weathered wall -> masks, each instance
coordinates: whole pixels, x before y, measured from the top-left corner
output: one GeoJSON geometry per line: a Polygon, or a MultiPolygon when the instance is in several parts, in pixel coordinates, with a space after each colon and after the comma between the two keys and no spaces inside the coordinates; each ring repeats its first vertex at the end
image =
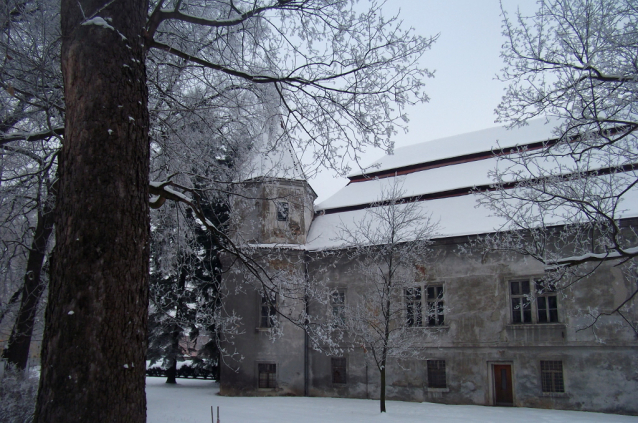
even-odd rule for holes
{"type": "MultiPolygon", "coordinates": [[[[602,265],[595,273],[558,294],[558,323],[513,324],[509,281],[543,276],[543,266],[532,260],[498,254],[460,253],[459,247],[467,242],[467,238],[438,240],[434,246],[437,253],[434,259],[418,263],[420,274],[414,285],[444,285],[445,326],[413,328],[414,336],[421,339],[418,359],[407,361],[389,360],[387,380],[387,399],[437,402],[451,404],[495,404],[493,365],[511,365],[514,406],[597,411],[638,414],[638,403],[635,399],[638,392],[638,339],[619,316],[602,317],[593,328],[585,328],[592,320],[586,313],[593,308],[603,312],[612,310],[625,299],[636,282],[627,280],[615,263],[602,265]],[[540,360],[562,361],[565,393],[542,393],[540,360]],[[445,360],[447,387],[436,389],[427,388],[427,359],[445,360]]],[[[373,362],[359,345],[345,354],[347,365],[347,384],[332,384],[331,358],[315,351],[308,351],[307,368],[304,368],[304,336],[303,331],[284,322],[284,336],[273,341],[263,331],[252,328],[251,322],[257,322],[259,296],[254,292],[227,298],[246,323],[246,332],[236,338],[234,347],[245,356],[238,373],[223,370],[222,393],[229,395],[304,395],[304,370],[308,375],[308,395],[378,399],[379,393],[379,373],[373,362]],[[256,364],[260,359],[277,363],[278,389],[266,392],[257,389],[256,364]]],[[[353,304],[367,288],[357,274],[355,264],[342,254],[325,255],[310,252],[307,273],[313,283],[323,283],[346,292],[346,304],[353,304]]],[[[310,304],[310,313],[331,315],[330,305],[310,304]]],[[[635,304],[627,313],[628,318],[638,322],[638,308],[635,304]]]]}
{"type": "Polygon", "coordinates": [[[280,180],[273,180],[266,183],[258,182],[248,182],[242,185],[241,196],[235,196],[232,201],[231,228],[231,236],[235,239],[254,244],[304,244],[313,216],[313,202],[316,196],[306,181],[280,180]],[[277,220],[277,204],[282,202],[288,203],[288,218],[285,222],[277,220]]]}
{"type": "MultiPolygon", "coordinates": [[[[418,360],[398,362],[393,360],[388,367],[387,395],[389,399],[438,402],[453,404],[494,404],[492,366],[499,363],[512,365],[514,406],[586,410],[638,414],[638,404],[634,399],[638,392],[637,353],[638,342],[629,327],[617,316],[603,317],[594,328],[582,329],[592,320],[585,312],[595,306],[601,311],[610,311],[624,300],[632,285],[617,267],[606,264],[591,276],[559,294],[559,323],[512,324],[509,281],[543,276],[543,267],[533,261],[499,255],[489,256],[458,254],[458,246],[468,239],[448,239],[436,244],[437,255],[431,263],[419,263],[425,270],[421,284],[441,284],[445,287],[446,325],[435,328],[413,328],[415,336],[422,338],[423,349],[418,360]],[[541,391],[540,360],[559,360],[563,362],[565,393],[546,394],[541,391]],[[426,359],[446,360],[447,389],[427,389],[426,359]]],[[[348,385],[333,385],[330,376],[330,358],[312,352],[310,363],[311,395],[365,398],[379,398],[379,372],[369,358],[366,376],[366,357],[360,347],[346,355],[348,366],[348,385]]],[[[354,264],[343,257],[328,256],[312,262],[308,268],[311,275],[321,275],[334,288],[346,289],[346,302],[356,301],[365,286],[356,277],[354,264]]],[[[635,308],[631,317],[636,319],[635,308]]]]}

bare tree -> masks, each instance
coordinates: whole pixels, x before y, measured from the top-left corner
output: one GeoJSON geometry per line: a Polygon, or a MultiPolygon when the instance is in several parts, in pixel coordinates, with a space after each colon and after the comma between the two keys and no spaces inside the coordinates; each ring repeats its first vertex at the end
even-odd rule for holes
{"type": "MultiPolygon", "coordinates": [[[[186,203],[222,246],[245,261],[247,259],[200,210],[194,188],[167,176],[149,186],[149,125],[149,91],[145,65],[149,59],[150,81],[160,81],[152,87],[172,100],[154,101],[155,119],[162,120],[192,92],[204,92],[202,108],[208,101],[238,92],[246,93],[234,110],[235,116],[249,117],[260,86],[270,86],[277,97],[269,123],[284,126],[283,137],[294,137],[299,148],[313,151],[316,163],[341,168],[341,160],[346,154],[355,158],[367,144],[392,149],[390,136],[406,122],[402,106],[427,99],[423,92],[423,78],[432,74],[418,65],[419,58],[435,38],[421,38],[401,29],[396,19],[384,20],[377,4],[372,2],[369,12],[357,13],[351,1],[299,0],[229,1],[208,2],[160,0],[149,5],[146,1],[64,0],[61,7],[62,71],[64,78],[64,140],[60,157],[59,197],[56,206],[56,244],[52,266],[44,344],[41,382],[35,421],[144,421],[144,359],[147,317],[149,192],[156,207],[167,199],[186,203]],[[182,69],[174,74],[158,70],[177,66],[182,69]]],[[[2,144],[20,141],[28,142],[62,131],[58,126],[34,133],[9,131],[2,144]]]]}
{"type": "Polygon", "coordinates": [[[418,271],[416,266],[425,264],[432,256],[431,239],[437,229],[437,223],[421,209],[421,203],[402,200],[405,194],[395,177],[392,182],[383,190],[378,202],[365,211],[365,215],[359,220],[342,224],[339,229],[339,237],[347,249],[345,254],[355,263],[356,278],[361,281],[361,298],[345,306],[342,324],[357,345],[362,345],[370,354],[380,374],[380,411],[385,413],[386,373],[388,359],[414,358],[420,355],[423,338],[420,333],[425,328],[415,329],[422,326],[423,318],[435,317],[440,310],[420,310],[420,288],[415,288],[418,271]],[[406,306],[405,298],[419,299],[419,305],[406,306]]]}
{"type": "MultiPolygon", "coordinates": [[[[629,278],[634,278],[638,243],[634,227],[626,224],[627,206],[636,196],[638,153],[636,131],[637,126],[638,40],[638,10],[633,0],[540,0],[537,13],[530,17],[517,13],[513,19],[503,10],[505,43],[502,53],[505,65],[501,79],[511,83],[497,111],[499,120],[513,127],[523,125],[531,118],[544,117],[555,127],[555,137],[538,149],[517,149],[499,158],[498,169],[493,172],[496,190],[483,193],[481,202],[508,221],[502,231],[484,238],[489,248],[512,251],[533,257],[546,265],[549,279],[562,281],[561,287],[567,287],[589,274],[604,263],[623,264],[629,278]]],[[[637,294],[635,286],[626,298],[606,313],[618,313],[636,330],[623,312],[637,294]]]]}
{"type": "Polygon", "coordinates": [[[5,57],[0,64],[0,150],[0,226],[2,233],[2,246],[0,254],[2,286],[0,290],[0,322],[7,316],[14,317],[13,325],[7,319],[4,326],[12,328],[3,355],[11,363],[21,368],[26,366],[38,308],[47,280],[43,270],[51,244],[55,198],[57,158],[62,111],[61,75],[59,65],[59,6],[52,0],[25,1],[9,0],[0,5],[0,45],[5,57]]]}

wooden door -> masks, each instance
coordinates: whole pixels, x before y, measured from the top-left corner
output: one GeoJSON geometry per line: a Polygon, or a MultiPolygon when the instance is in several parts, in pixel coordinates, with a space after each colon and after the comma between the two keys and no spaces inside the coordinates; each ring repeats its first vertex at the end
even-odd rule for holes
{"type": "Polygon", "coordinates": [[[513,406],[513,393],[511,369],[511,365],[493,364],[494,374],[494,397],[495,405],[506,406],[513,406]]]}

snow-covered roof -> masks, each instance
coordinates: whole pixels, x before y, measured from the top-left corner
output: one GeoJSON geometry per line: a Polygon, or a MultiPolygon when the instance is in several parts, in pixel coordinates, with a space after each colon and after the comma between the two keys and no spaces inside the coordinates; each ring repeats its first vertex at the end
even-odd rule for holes
{"type": "Polygon", "coordinates": [[[441,192],[463,188],[467,188],[467,193],[475,186],[488,184],[492,181],[488,176],[488,172],[496,167],[496,158],[465,163],[461,165],[451,165],[389,178],[367,180],[362,182],[350,183],[333,195],[315,207],[315,211],[348,207],[373,203],[379,200],[379,194],[389,187],[394,183],[394,179],[398,179],[405,193],[405,197],[420,196],[437,192],[441,192]]]}
{"type": "Polygon", "coordinates": [[[541,119],[530,120],[526,126],[510,129],[501,126],[425,142],[396,149],[392,155],[386,155],[366,168],[366,172],[360,171],[354,172],[347,177],[352,177],[370,173],[400,168],[423,163],[483,152],[489,152],[496,149],[507,148],[549,140],[555,138],[553,131],[558,121],[551,119],[541,119]]]}
{"type": "Polygon", "coordinates": [[[286,137],[280,135],[271,137],[265,134],[260,139],[256,141],[250,153],[250,158],[245,163],[240,171],[241,179],[246,180],[262,178],[302,180],[307,180],[302,167],[290,142],[286,137]]]}
{"type": "MultiPolygon", "coordinates": [[[[474,187],[488,187],[493,181],[489,173],[499,167],[516,165],[506,160],[502,162],[490,153],[468,159],[469,155],[518,146],[526,146],[553,139],[553,129],[556,121],[548,124],[545,119],[533,121],[527,126],[516,129],[495,128],[441,139],[399,149],[392,155],[385,156],[378,161],[377,171],[387,171],[383,178],[351,178],[351,182],[334,195],[315,207],[317,214],[311,226],[306,247],[310,250],[337,248],[345,244],[339,239],[340,228],[352,228],[365,217],[370,205],[379,202],[383,194],[396,183],[401,187],[403,198],[414,200],[423,214],[439,222],[436,238],[441,238],[490,233],[504,228],[508,221],[494,215],[493,211],[478,203],[480,195],[472,191],[474,187]],[[450,159],[429,168],[418,166],[407,173],[393,176],[392,172],[409,166],[441,160],[450,159]]],[[[638,189],[633,189],[625,195],[615,218],[638,217],[638,189]]],[[[551,157],[538,160],[538,165],[545,170],[550,168],[569,169],[570,157],[551,157]]],[[[522,178],[537,177],[531,167],[511,170],[519,171],[522,178]]],[[[559,212],[555,218],[548,217],[544,223],[555,225],[564,224],[559,212]]],[[[593,168],[604,169],[605,163],[592,161],[593,168]]]]}
{"type": "MultiPolygon", "coordinates": [[[[500,229],[504,229],[507,223],[505,219],[495,216],[493,212],[486,207],[478,204],[479,194],[470,194],[416,202],[423,216],[431,216],[433,222],[438,222],[438,229],[433,239],[483,234],[494,232],[500,229]]],[[[358,222],[365,218],[368,208],[316,216],[311,226],[307,239],[306,250],[317,250],[343,247],[345,243],[340,237],[341,228],[352,227],[358,222]]],[[[621,209],[615,217],[619,219],[625,218],[638,217],[638,190],[634,189],[624,196],[621,209]]],[[[558,216],[546,218],[546,225],[565,223],[558,216]]]]}

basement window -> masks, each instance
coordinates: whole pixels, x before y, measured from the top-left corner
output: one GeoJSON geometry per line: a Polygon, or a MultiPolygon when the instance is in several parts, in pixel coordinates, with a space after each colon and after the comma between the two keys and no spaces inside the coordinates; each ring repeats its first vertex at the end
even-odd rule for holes
{"type": "Polygon", "coordinates": [[[427,360],[427,370],[428,388],[447,388],[446,379],[445,360],[427,360]]]}
{"type": "Polygon", "coordinates": [[[258,387],[261,389],[272,389],[276,388],[276,364],[272,363],[258,363],[258,387]]]}
{"type": "Polygon", "coordinates": [[[540,361],[541,369],[541,377],[542,393],[565,393],[564,385],[562,361],[540,361]]]}
{"type": "Polygon", "coordinates": [[[332,357],[331,362],[332,384],[347,384],[347,379],[346,358],[344,357],[332,357]]]}

